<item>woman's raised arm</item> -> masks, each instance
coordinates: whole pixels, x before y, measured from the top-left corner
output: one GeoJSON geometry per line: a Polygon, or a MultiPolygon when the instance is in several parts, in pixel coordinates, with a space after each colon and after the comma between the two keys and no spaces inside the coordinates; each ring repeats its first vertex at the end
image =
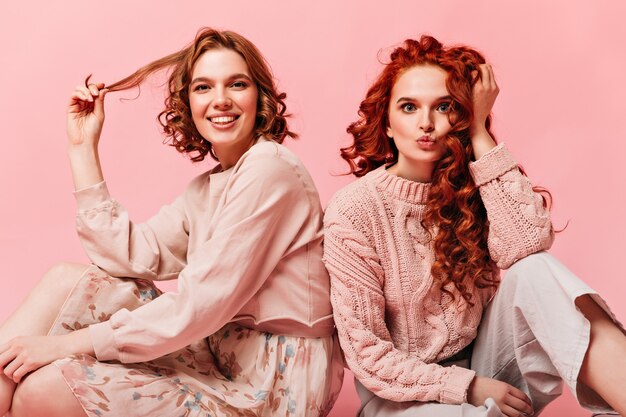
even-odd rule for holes
{"type": "Polygon", "coordinates": [[[104,98],[107,92],[103,83],[85,86],[79,85],[72,93],[68,104],[67,119],[68,150],[74,183],[76,190],[80,190],[104,181],[98,153],[98,144],[105,117],[104,110],[104,98]]]}

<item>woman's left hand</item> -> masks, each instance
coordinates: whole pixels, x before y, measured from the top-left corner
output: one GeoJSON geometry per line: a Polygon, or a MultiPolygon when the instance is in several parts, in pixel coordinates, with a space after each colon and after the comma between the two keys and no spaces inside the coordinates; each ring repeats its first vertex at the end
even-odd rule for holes
{"type": "Polygon", "coordinates": [[[483,155],[496,146],[496,144],[486,127],[486,121],[496,100],[499,90],[495,80],[492,68],[489,64],[481,64],[479,68],[480,73],[477,80],[472,90],[474,117],[470,130],[471,141],[474,154],[476,160],[480,159],[483,155]]]}
{"type": "Polygon", "coordinates": [[[477,131],[481,129],[485,129],[485,122],[491,111],[499,92],[499,88],[495,80],[492,68],[489,64],[481,64],[479,68],[480,76],[474,85],[472,90],[474,115],[472,130],[477,131]]]}
{"type": "Polygon", "coordinates": [[[67,343],[64,339],[64,336],[25,336],[23,337],[17,337],[6,343],[0,346],[0,367],[5,375],[16,383],[19,383],[25,375],[53,362],[54,361],[70,355],[67,343]]]}

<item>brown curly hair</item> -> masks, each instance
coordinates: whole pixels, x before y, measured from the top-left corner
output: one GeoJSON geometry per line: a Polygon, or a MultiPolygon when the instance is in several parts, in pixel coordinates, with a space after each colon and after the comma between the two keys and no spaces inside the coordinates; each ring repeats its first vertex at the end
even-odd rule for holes
{"type": "Polygon", "coordinates": [[[120,91],[138,86],[153,73],[166,68],[172,68],[168,82],[169,94],[165,100],[165,108],[157,117],[170,144],[180,152],[188,155],[193,162],[203,160],[208,153],[217,161],[210,142],[201,136],[192,120],[188,92],[193,68],[195,63],[204,52],[214,49],[225,48],[238,53],[245,61],[258,90],[257,112],[254,129],[255,137],[263,136],[281,144],[286,136],[296,138],[298,135],[288,129],[285,99],[287,94],[278,92],[270,67],[256,46],[244,37],[232,31],[220,31],[210,28],[203,28],[198,32],[194,41],[183,49],[146,65],[127,77],[106,87],[110,91],[120,91]]]}
{"type": "MultiPolygon", "coordinates": [[[[497,286],[498,275],[494,274],[495,266],[489,255],[487,244],[488,226],[487,214],[478,190],[469,171],[469,163],[475,158],[469,133],[473,117],[472,87],[480,77],[479,65],[485,63],[484,57],[476,50],[463,46],[445,47],[433,37],[425,35],[418,40],[408,39],[391,53],[390,60],[368,91],[366,97],[360,104],[358,121],[350,124],[347,130],[354,138],[353,144],[341,149],[341,155],[349,164],[351,173],[359,177],[386,163],[395,163],[398,159],[398,150],[393,140],[387,137],[386,129],[389,125],[389,109],[392,87],[403,72],[417,65],[436,65],[447,72],[446,87],[452,99],[452,111],[448,114],[452,128],[444,139],[445,152],[434,168],[432,183],[422,224],[434,238],[435,259],[431,271],[443,291],[450,293],[443,287],[451,281],[464,299],[471,303],[471,286],[482,288],[497,286]]],[[[491,119],[490,115],[486,121],[486,127],[490,134],[491,119]]]]}

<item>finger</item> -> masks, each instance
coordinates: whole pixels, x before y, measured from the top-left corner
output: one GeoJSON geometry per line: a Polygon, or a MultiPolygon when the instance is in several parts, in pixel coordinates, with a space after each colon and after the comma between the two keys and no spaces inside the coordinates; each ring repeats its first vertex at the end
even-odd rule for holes
{"type": "Polygon", "coordinates": [[[104,89],[100,90],[99,94],[94,103],[94,114],[102,120],[104,120],[104,98],[108,91],[107,89],[104,89]]]}
{"type": "Polygon", "coordinates": [[[508,417],[520,417],[524,416],[523,412],[522,411],[508,405],[509,404],[504,404],[500,406],[500,408],[501,412],[508,417]]]}
{"type": "Polygon", "coordinates": [[[87,101],[93,101],[93,98],[92,93],[88,87],[84,86],[76,86],[75,92],[74,92],[76,96],[81,98],[82,100],[87,101]]]}
{"type": "Polygon", "coordinates": [[[68,114],[73,114],[90,113],[93,108],[93,103],[77,98],[71,101],[68,106],[68,114]]]}
{"type": "Polygon", "coordinates": [[[10,350],[7,349],[0,353],[0,368],[3,368],[8,364],[14,359],[15,355],[12,354],[10,350]]]}
{"type": "Polygon", "coordinates": [[[12,378],[15,383],[19,383],[25,375],[32,371],[36,370],[34,369],[30,369],[25,365],[21,365],[13,374],[13,378],[12,378]]]}
{"type": "Polygon", "coordinates": [[[493,67],[489,64],[486,64],[487,72],[487,76],[489,80],[488,82],[489,82],[486,86],[488,90],[498,92],[498,84],[496,81],[496,77],[493,71],[493,67]]]}
{"type": "Polygon", "coordinates": [[[488,65],[489,74],[490,78],[490,86],[493,90],[497,90],[498,88],[497,81],[496,83],[495,75],[493,69],[494,68],[490,65],[488,65]]]}
{"type": "Polygon", "coordinates": [[[91,83],[86,87],[88,88],[90,93],[93,97],[97,98],[99,95],[100,90],[104,89],[105,85],[104,83],[91,83]]]}
{"type": "Polygon", "coordinates": [[[88,106],[93,105],[93,97],[92,97],[90,92],[79,91],[75,91],[70,97],[68,105],[75,105],[77,104],[83,106],[88,106]]]}
{"type": "Polygon", "coordinates": [[[471,72],[472,82],[478,81],[479,75],[480,72],[477,70],[472,70],[471,72]]]}
{"type": "Polygon", "coordinates": [[[509,386],[509,388],[508,393],[513,396],[523,401],[528,405],[532,405],[532,403],[528,396],[522,391],[512,386],[509,386]]]}
{"type": "Polygon", "coordinates": [[[97,97],[100,101],[104,101],[105,94],[106,95],[109,91],[109,89],[105,88],[104,88],[99,91],[99,96],[97,97]]]}
{"type": "Polygon", "coordinates": [[[92,97],[90,92],[78,91],[76,91],[72,98],[75,98],[77,102],[84,103],[84,104],[89,103],[93,101],[93,97],[92,97]]]}
{"type": "Polygon", "coordinates": [[[534,410],[533,410],[532,406],[523,400],[514,396],[510,394],[505,398],[506,404],[512,407],[517,410],[521,411],[527,414],[532,415],[534,410]]]}
{"type": "Polygon", "coordinates": [[[482,84],[486,87],[490,86],[491,82],[491,75],[488,64],[481,64],[480,67],[482,78],[482,84]]]}
{"type": "Polygon", "coordinates": [[[99,95],[99,90],[96,84],[89,84],[88,87],[88,89],[90,93],[93,97],[98,97],[99,95]]]}
{"type": "Polygon", "coordinates": [[[17,358],[10,362],[4,369],[4,373],[8,378],[13,379],[14,372],[22,365],[21,361],[18,361],[17,358]]]}
{"type": "Polygon", "coordinates": [[[92,110],[94,105],[92,96],[90,92],[86,92],[82,90],[75,90],[70,97],[68,104],[68,113],[88,113],[92,110]]]}

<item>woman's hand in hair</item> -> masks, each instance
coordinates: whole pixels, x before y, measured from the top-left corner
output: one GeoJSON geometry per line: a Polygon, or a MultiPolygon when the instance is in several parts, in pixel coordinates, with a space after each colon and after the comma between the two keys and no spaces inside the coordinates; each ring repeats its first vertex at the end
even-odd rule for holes
{"type": "Polygon", "coordinates": [[[472,91],[474,116],[470,131],[472,145],[474,152],[476,161],[483,155],[497,145],[487,130],[486,125],[486,121],[491,111],[499,92],[499,88],[496,83],[492,68],[489,64],[483,64],[479,66],[480,75],[476,71],[477,80],[474,85],[472,91]]]}
{"type": "Polygon", "coordinates": [[[75,189],[80,190],[104,181],[98,154],[98,143],[105,117],[104,112],[104,98],[107,92],[102,83],[94,84],[88,84],[88,77],[84,85],[78,85],[71,95],[68,105],[67,116],[68,151],[75,189]]]}
{"type": "Polygon", "coordinates": [[[87,85],[79,85],[72,93],[68,104],[67,117],[67,134],[70,147],[81,146],[97,147],[105,117],[104,112],[104,98],[107,92],[102,83],[95,84],[91,83],[87,85]]]}
{"type": "Polygon", "coordinates": [[[492,68],[489,64],[482,64],[479,68],[480,73],[478,78],[473,87],[472,93],[473,97],[473,108],[474,112],[473,127],[474,129],[485,128],[485,122],[492,109],[499,92],[499,88],[496,82],[492,68]]]}
{"type": "Polygon", "coordinates": [[[483,406],[487,398],[492,398],[496,403],[504,415],[511,417],[515,417],[534,414],[530,399],[520,390],[504,382],[489,378],[476,376],[470,385],[467,396],[468,402],[475,406],[483,406]]]}

